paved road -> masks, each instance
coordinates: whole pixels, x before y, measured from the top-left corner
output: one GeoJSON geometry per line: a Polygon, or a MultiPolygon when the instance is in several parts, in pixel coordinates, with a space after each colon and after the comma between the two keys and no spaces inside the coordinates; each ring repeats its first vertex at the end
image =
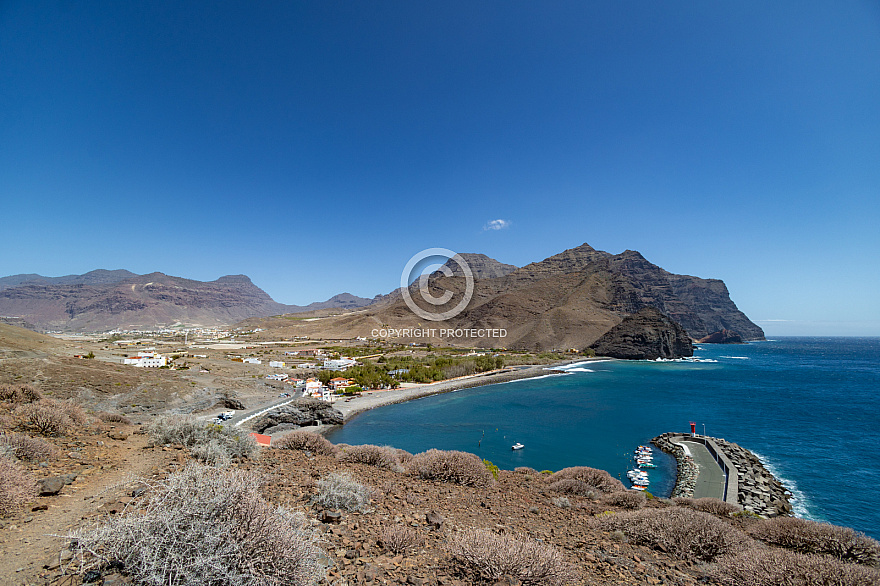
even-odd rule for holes
{"type": "Polygon", "coordinates": [[[696,463],[699,467],[699,474],[695,485],[694,498],[712,497],[719,499],[723,499],[726,479],[724,474],[720,467],[708,450],[703,444],[686,441],[679,441],[679,443],[687,448],[696,463]]]}

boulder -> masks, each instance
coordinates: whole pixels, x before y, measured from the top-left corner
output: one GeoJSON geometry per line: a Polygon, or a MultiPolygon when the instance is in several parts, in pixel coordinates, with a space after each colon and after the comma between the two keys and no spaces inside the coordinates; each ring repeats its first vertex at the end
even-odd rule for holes
{"type": "Polygon", "coordinates": [[[341,412],[333,408],[331,404],[317,399],[307,398],[299,398],[286,405],[282,405],[260,417],[256,418],[252,424],[252,429],[260,433],[273,433],[266,430],[278,428],[282,425],[287,424],[293,426],[288,429],[319,425],[343,425],[344,418],[341,412]]]}
{"type": "Polygon", "coordinates": [[[628,316],[606,333],[590,346],[597,355],[623,359],[652,360],[659,358],[670,359],[693,356],[693,346],[692,341],[682,326],[653,307],[646,307],[633,314],[628,316]]]}
{"type": "Polygon", "coordinates": [[[245,410],[245,407],[241,401],[237,399],[227,397],[222,399],[222,403],[225,408],[228,409],[239,411],[245,410]]]}
{"type": "Polygon", "coordinates": [[[50,496],[58,494],[65,485],[66,483],[64,478],[58,476],[39,479],[38,484],[39,496],[50,496]]]}

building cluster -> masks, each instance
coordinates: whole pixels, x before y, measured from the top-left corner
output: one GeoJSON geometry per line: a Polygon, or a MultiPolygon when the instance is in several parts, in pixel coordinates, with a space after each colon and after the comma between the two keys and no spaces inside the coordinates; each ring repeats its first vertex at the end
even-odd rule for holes
{"type": "Polygon", "coordinates": [[[168,357],[154,352],[144,352],[136,356],[123,358],[123,364],[137,367],[154,368],[162,367],[171,365],[168,357]]]}

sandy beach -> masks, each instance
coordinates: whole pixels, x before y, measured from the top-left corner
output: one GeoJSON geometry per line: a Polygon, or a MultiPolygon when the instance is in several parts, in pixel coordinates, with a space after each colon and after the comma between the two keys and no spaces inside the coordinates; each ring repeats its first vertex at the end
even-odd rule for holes
{"type": "Polygon", "coordinates": [[[547,375],[554,373],[554,367],[546,365],[522,366],[510,367],[496,371],[465,376],[429,384],[411,385],[393,390],[385,390],[367,391],[352,399],[336,401],[333,406],[343,414],[346,422],[350,420],[359,413],[382,406],[404,402],[419,398],[453,391],[461,389],[547,375]]]}

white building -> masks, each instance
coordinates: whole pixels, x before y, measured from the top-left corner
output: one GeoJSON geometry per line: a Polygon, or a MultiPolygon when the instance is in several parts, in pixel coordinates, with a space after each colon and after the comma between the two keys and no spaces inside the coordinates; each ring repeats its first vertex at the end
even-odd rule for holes
{"type": "Polygon", "coordinates": [[[255,364],[259,365],[262,364],[261,360],[257,358],[245,358],[241,361],[244,363],[255,364]]]}
{"type": "Polygon", "coordinates": [[[276,373],[278,374],[274,374],[266,375],[265,379],[270,380],[282,381],[286,380],[289,376],[288,374],[282,373],[276,373]]]}
{"type": "Polygon", "coordinates": [[[269,366],[273,368],[284,368],[286,365],[286,363],[282,361],[269,361],[269,366]]]}
{"type": "Polygon", "coordinates": [[[138,367],[152,368],[166,366],[168,365],[168,358],[165,356],[151,352],[147,352],[140,355],[128,358],[124,358],[123,364],[138,367]]]}
{"type": "Polygon", "coordinates": [[[343,371],[355,365],[356,361],[350,358],[343,357],[338,359],[328,359],[324,360],[323,367],[326,370],[332,370],[343,371]]]}

